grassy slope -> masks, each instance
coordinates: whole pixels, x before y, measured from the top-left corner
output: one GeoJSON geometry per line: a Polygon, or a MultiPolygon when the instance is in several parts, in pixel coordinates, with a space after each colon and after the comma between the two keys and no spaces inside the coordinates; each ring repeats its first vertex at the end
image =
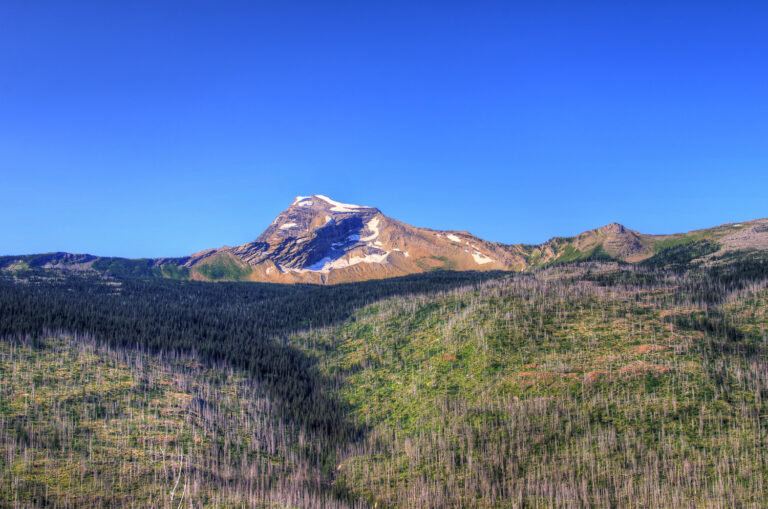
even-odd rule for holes
{"type": "Polygon", "coordinates": [[[213,281],[248,281],[248,277],[252,271],[251,267],[229,253],[215,254],[194,266],[192,270],[193,277],[197,275],[202,276],[202,280],[213,281]]]}
{"type": "Polygon", "coordinates": [[[766,504],[762,490],[768,474],[763,452],[768,444],[764,416],[768,411],[763,402],[768,374],[764,351],[767,292],[745,295],[731,304],[740,314],[744,335],[737,348],[716,333],[679,327],[677,316],[696,317],[704,324],[707,316],[695,296],[679,292],[677,282],[663,282],[644,288],[603,288],[550,273],[432,297],[387,300],[360,311],[355,321],[339,328],[317,331],[301,339],[307,347],[334,352],[321,358],[325,369],[348,377],[341,394],[355,407],[358,421],[371,427],[367,440],[350,448],[339,469],[338,482],[382,505],[420,507],[469,506],[678,506],[727,507],[766,504]]]}

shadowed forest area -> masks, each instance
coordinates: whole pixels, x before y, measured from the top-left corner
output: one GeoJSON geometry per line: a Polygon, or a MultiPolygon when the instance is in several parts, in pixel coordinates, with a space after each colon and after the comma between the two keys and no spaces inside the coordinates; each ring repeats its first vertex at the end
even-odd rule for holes
{"type": "Polygon", "coordinates": [[[82,506],[445,507],[732,507],[765,506],[768,374],[765,349],[768,324],[768,264],[760,254],[743,253],[692,264],[677,250],[640,266],[595,259],[553,266],[529,274],[436,272],[418,276],[327,287],[108,278],[40,270],[5,272],[0,282],[0,375],[0,430],[3,504],[14,506],[82,506]]]}

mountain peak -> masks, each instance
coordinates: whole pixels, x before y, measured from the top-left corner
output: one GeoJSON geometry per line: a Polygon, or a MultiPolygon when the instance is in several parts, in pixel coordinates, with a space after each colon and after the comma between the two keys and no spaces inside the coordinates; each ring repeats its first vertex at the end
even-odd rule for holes
{"type": "Polygon", "coordinates": [[[611,223],[606,225],[599,228],[598,229],[599,232],[611,234],[622,234],[626,232],[626,229],[623,225],[616,222],[611,223]]]}
{"type": "Polygon", "coordinates": [[[255,241],[237,247],[217,250],[203,258],[190,260],[189,265],[222,263],[222,257],[227,257],[226,263],[240,264],[250,279],[266,281],[327,283],[398,276],[438,269],[463,270],[483,270],[504,269],[512,263],[512,256],[502,247],[493,245],[465,232],[429,230],[408,225],[387,217],[374,207],[341,202],[320,193],[307,196],[296,196],[288,208],[281,212],[255,241]]]}

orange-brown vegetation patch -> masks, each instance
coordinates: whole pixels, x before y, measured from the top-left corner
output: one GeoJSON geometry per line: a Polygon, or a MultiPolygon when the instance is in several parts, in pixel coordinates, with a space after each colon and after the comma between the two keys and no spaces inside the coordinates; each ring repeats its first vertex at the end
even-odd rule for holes
{"type": "Polygon", "coordinates": [[[609,355],[605,355],[599,356],[594,359],[595,362],[600,363],[609,363],[617,361],[622,358],[620,357],[622,356],[615,354],[611,354],[609,355]]]}
{"type": "Polygon", "coordinates": [[[556,377],[563,378],[573,378],[579,375],[571,372],[567,373],[540,372],[528,371],[524,371],[526,372],[521,372],[517,375],[522,378],[547,379],[551,379],[556,377]]]}
{"type": "Polygon", "coordinates": [[[702,310],[695,308],[681,308],[677,309],[664,310],[659,313],[660,318],[664,318],[669,316],[688,315],[699,312],[702,310]]]}
{"type": "Polygon", "coordinates": [[[442,359],[446,361],[455,362],[457,362],[457,358],[455,356],[448,354],[443,354],[442,359]]]}
{"type": "Polygon", "coordinates": [[[662,374],[671,371],[670,367],[652,364],[642,361],[636,361],[625,366],[618,370],[618,374],[625,376],[630,375],[630,376],[643,375],[650,373],[655,373],[662,374]]]}
{"type": "Polygon", "coordinates": [[[645,354],[649,353],[658,352],[668,351],[670,349],[667,347],[662,345],[652,344],[642,344],[644,345],[639,345],[633,348],[632,351],[637,354],[645,354]]]}
{"type": "Polygon", "coordinates": [[[584,381],[588,383],[594,383],[599,379],[604,376],[610,375],[610,372],[606,371],[591,371],[584,374],[584,381]]]}
{"type": "Polygon", "coordinates": [[[671,371],[672,369],[668,367],[649,363],[642,361],[635,361],[617,370],[607,371],[591,371],[584,374],[584,381],[587,383],[593,383],[602,378],[612,379],[619,378],[632,378],[652,373],[661,374],[671,371]]]}
{"type": "Polygon", "coordinates": [[[620,328],[625,329],[629,327],[629,320],[628,320],[624,318],[619,318],[614,320],[612,326],[615,328],[620,328]]]}
{"type": "Polygon", "coordinates": [[[554,373],[541,372],[525,371],[518,374],[521,378],[533,378],[542,379],[554,377],[554,373]]]}

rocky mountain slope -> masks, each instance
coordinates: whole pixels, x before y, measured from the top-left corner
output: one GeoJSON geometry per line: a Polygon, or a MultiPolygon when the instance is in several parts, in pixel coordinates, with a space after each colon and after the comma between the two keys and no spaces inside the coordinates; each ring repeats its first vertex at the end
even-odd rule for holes
{"type": "MultiPolygon", "coordinates": [[[[505,270],[522,263],[506,247],[484,241],[465,232],[453,231],[438,231],[415,227],[390,218],[376,208],[341,203],[320,194],[307,197],[296,197],[288,209],[278,215],[271,225],[253,242],[235,247],[225,247],[195,254],[184,260],[182,265],[192,270],[193,277],[206,278],[206,266],[236,268],[247,280],[282,282],[332,283],[398,276],[438,269],[467,270],[505,270]]],[[[160,263],[179,263],[175,260],[165,260],[160,263]]]]}
{"type": "Polygon", "coordinates": [[[614,223],[570,237],[555,237],[539,245],[514,244],[510,245],[485,241],[464,231],[440,231],[412,226],[388,217],[375,207],[341,203],[323,195],[297,196],[288,208],[277,216],[270,226],[252,242],[234,247],[227,246],[203,251],[181,258],[130,260],[63,253],[1,258],[0,266],[8,270],[17,270],[31,266],[77,270],[92,270],[121,275],[146,275],[212,281],[222,280],[330,284],[392,277],[437,270],[503,270],[522,271],[553,264],[586,259],[612,259],[636,263],[656,257],[670,250],[686,250],[685,246],[696,245],[695,257],[702,259],[737,250],[768,250],[768,219],[728,224],[708,229],[672,235],[653,235],[643,234],[614,223]]]}

